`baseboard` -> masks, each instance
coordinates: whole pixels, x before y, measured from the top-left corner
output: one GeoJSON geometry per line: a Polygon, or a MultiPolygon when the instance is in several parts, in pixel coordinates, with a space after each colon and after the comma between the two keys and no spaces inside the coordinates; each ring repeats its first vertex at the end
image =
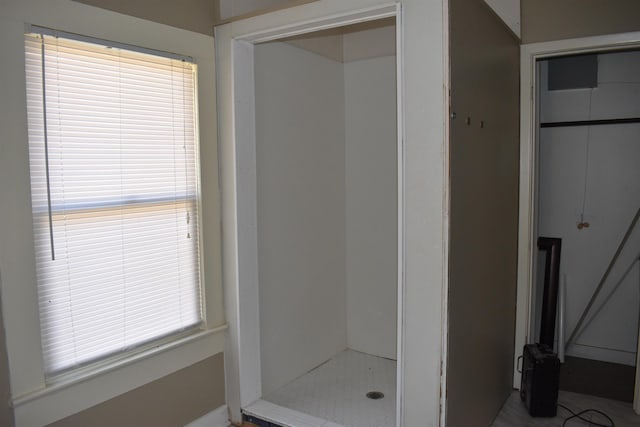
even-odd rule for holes
{"type": "Polygon", "coordinates": [[[620,364],[634,367],[636,362],[636,352],[607,349],[583,345],[578,343],[573,343],[566,352],[567,356],[574,356],[574,357],[620,364]]]}
{"type": "Polygon", "coordinates": [[[565,362],[560,369],[559,385],[562,390],[602,397],[627,402],[632,402],[634,397],[635,367],[607,362],[566,356],[565,362]]]}
{"type": "Polygon", "coordinates": [[[186,427],[229,427],[228,410],[227,405],[223,405],[195,420],[185,426],[186,427]]]}

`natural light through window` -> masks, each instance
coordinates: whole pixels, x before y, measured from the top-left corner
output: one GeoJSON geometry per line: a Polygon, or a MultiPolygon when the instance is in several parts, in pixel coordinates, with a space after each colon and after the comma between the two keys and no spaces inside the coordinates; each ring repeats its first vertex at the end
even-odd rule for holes
{"type": "Polygon", "coordinates": [[[199,206],[195,66],[188,58],[139,51],[43,30],[25,36],[30,165],[41,334],[46,374],[50,377],[69,370],[189,333],[200,328],[203,323],[199,245],[198,210],[199,206]]]}

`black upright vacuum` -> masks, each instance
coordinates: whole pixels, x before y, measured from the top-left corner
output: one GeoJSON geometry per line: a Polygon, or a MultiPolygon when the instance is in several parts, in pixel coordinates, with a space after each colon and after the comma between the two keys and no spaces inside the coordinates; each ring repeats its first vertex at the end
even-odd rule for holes
{"type": "Polygon", "coordinates": [[[538,249],[546,252],[543,301],[539,343],[525,345],[523,350],[522,361],[520,396],[531,416],[536,417],[556,417],[558,395],[560,362],[557,356],[553,351],[559,278],[561,239],[557,238],[538,237],[538,249]]]}

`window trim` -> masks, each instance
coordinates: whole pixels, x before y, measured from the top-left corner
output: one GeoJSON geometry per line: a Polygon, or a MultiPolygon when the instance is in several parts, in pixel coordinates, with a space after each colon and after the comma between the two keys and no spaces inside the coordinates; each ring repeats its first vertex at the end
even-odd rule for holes
{"type": "MultiPolygon", "coordinates": [[[[143,209],[170,215],[173,220],[175,210],[184,205],[197,224],[193,229],[195,236],[189,255],[194,255],[197,260],[197,269],[193,269],[196,281],[182,284],[197,287],[197,323],[174,325],[172,330],[153,337],[147,336],[145,341],[128,342],[130,348],[117,348],[89,359],[80,351],[79,362],[65,364],[58,356],[64,344],[47,337],[47,333],[57,335],[55,324],[49,317],[59,320],[63,314],[72,318],[71,323],[78,319],[73,315],[73,308],[67,312],[63,306],[60,311],[42,307],[42,295],[39,295],[39,313],[42,319],[40,333],[46,338],[42,341],[50,346],[48,355],[44,350],[46,381],[48,386],[66,382],[84,372],[100,371],[105,366],[116,365],[123,359],[136,358],[138,353],[146,353],[149,349],[159,347],[201,332],[206,323],[205,302],[202,297],[204,285],[204,276],[201,253],[202,237],[199,220],[202,212],[199,180],[200,172],[197,92],[197,65],[192,57],[98,39],[28,24],[28,31],[25,35],[25,52],[32,60],[26,62],[26,69],[28,93],[38,92],[42,99],[27,105],[29,121],[36,119],[35,125],[29,124],[30,173],[32,180],[33,205],[37,204],[33,211],[35,240],[41,242],[36,245],[36,269],[47,276],[55,276],[61,265],[53,261],[57,252],[54,248],[56,243],[62,246],[80,244],[90,235],[83,231],[78,241],[73,237],[54,237],[54,223],[58,229],[66,226],[69,221],[72,228],[75,218],[94,218],[96,225],[89,225],[96,232],[110,226],[108,218],[119,217],[125,221],[132,208],[134,212],[143,209]],[[95,59],[115,65],[121,63],[120,52],[126,57],[147,64],[140,71],[144,73],[159,66],[158,74],[170,79],[169,84],[174,87],[174,79],[190,79],[188,86],[180,85],[180,89],[188,92],[188,103],[181,108],[188,108],[191,113],[187,118],[180,118],[172,124],[185,126],[194,132],[188,137],[182,136],[190,148],[184,158],[185,183],[188,187],[178,189],[175,173],[172,177],[173,187],[166,187],[168,181],[163,181],[163,193],[157,193],[157,189],[145,187],[120,198],[113,194],[106,198],[92,199],[89,193],[73,197],[71,203],[61,195],[54,201],[52,194],[64,192],[68,188],[77,192],[78,179],[57,171],[68,160],[72,162],[76,151],[75,145],[65,147],[65,123],[54,125],[47,115],[50,106],[61,103],[59,115],[66,116],[76,109],[67,106],[77,96],[98,97],[96,106],[107,107],[102,102],[103,94],[82,92],[77,95],[64,88],[58,90],[57,97],[50,101],[45,86],[45,57],[47,57],[47,71],[52,74],[51,79],[61,85],[70,83],[62,73],[65,68],[59,68],[74,62],[71,58],[84,62],[76,64],[73,69],[79,72],[88,72],[96,67],[95,59]],[[57,147],[63,160],[55,161],[56,156],[51,157],[51,147],[57,147]],[[57,143],[46,135],[61,132],[63,136],[57,143]],[[195,165],[195,169],[187,174],[187,164],[195,165]],[[62,177],[56,181],[49,178],[51,173],[62,177]],[[40,182],[46,175],[46,188],[40,182]],[[49,246],[45,241],[50,242],[50,255],[46,250],[49,246]],[[48,227],[41,226],[48,221],[48,227]],[[34,185],[33,176],[37,177],[34,185]],[[113,49],[118,53],[115,57],[113,49]],[[38,118],[42,115],[42,123],[38,118]]],[[[59,278],[45,281],[40,277],[37,286],[39,292],[57,292],[62,284],[66,288],[67,283],[59,278]]],[[[78,266],[73,258],[59,260],[63,267],[74,269],[78,266]]],[[[170,102],[167,98],[150,97],[150,108],[156,108],[154,101],[170,102]]],[[[73,270],[86,280],[85,272],[90,274],[85,265],[81,271],[73,270]]],[[[123,248],[110,246],[108,254],[115,254],[123,248]]],[[[145,313],[156,312],[152,305],[145,304],[145,313]]],[[[134,71],[126,68],[123,74],[128,78],[134,71]]],[[[110,186],[117,185],[118,178],[108,181],[110,186]]],[[[122,103],[130,93],[124,88],[122,103]]],[[[135,252],[138,247],[134,244],[126,247],[135,252]]],[[[101,141],[99,147],[104,147],[112,142],[101,141]]],[[[82,81],[99,92],[99,88],[90,83],[82,81]]],[[[142,100],[136,89],[132,89],[137,99],[142,100]]],[[[183,161],[182,157],[176,159],[175,149],[173,162],[183,161]]],[[[76,129],[71,126],[69,130],[72,138],[76,129]]],[[[98,78],[110,78],[98,71],[98,78]]],[[[161,284],[159,288],[166,291],[168,284],[161,284]]],[[[87,135],[95,136],[95,129],[87,135]]],[[[93,286],[92,293],[100,290],[93,286]]],[[[186,312],[188,317],[196,312],[186,312]]],[[[156,224],[154,231],[161,231],[156,224]]],[[[147,226],[139,224],[145,231],[147,226]]],[[[123,117],[131,117],[123,112],[123,117]]],[[[181,250],[180,255],[188,255],[181,250]]],[[[92,332],[100,333],[100,328],[92,332]]],[[[88,125],[93,129],[94,123],[88,125]]],[[[148,325],[153,327],[155,321],[148,325]]]]}
{"type": "Polygon", "coordinates": [[[3,314],[9,363],[12,396],[16,425],[44,425],[76,413],[224,351],[226,326],[222,302],[220,208],[219,204],[213,37],[68,1],[23,0],[12,2],[6,14],[0,15],[0,52],[7,61],[6,85],[2,84],[4,113],[1,118],[3,154],[0,159],[0,198],[13,201],[0,207],[0,217],[7,219],[0,226],[0,261],[3,314]],[[197,64],[198,80],[196,97],[198,101],[199,129],[200,185],[202,214],[200,218],[205,328],[200,332],[173,343],[153,348],[137,356],[59,383],[46,385],[40,343],[33,238],[23,238],[33,234],[29,188],[28,155],[24,66],[24,35],[27,31],[26,22],[67,32],[163,51],[179,52],[192,57],[197,64]]]}

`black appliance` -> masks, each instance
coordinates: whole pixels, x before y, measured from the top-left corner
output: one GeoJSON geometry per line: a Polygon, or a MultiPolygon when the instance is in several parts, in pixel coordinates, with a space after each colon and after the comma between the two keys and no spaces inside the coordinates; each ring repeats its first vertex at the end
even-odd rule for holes
{"type": "Polygon", "coordinates": [[[539,237],[538,242],[538,248],[546,252],[544,285],[540,339],[540,343],[524,345],[522,361],[520,396],[531,416],[536,417],[554,417],[557,413],[557,406],[560,362],[557,356],[553,351],[559,278],[561,239],[555,238],[539,237]]]}

